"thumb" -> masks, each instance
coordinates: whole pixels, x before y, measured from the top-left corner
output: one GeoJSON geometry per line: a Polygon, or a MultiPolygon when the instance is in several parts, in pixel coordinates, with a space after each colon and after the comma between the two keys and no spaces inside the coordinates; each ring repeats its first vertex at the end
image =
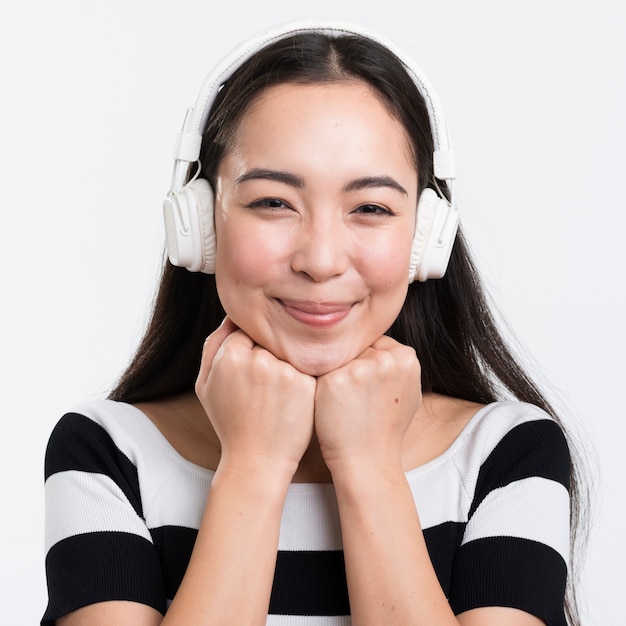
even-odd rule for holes
{"type": "Polygon", "coordinates": [[[226,316],[223,321],[217,329],[206,338],[203,348],[201,364],[198,376],[198,380],[203,381],[208,377],[215,356],[225,340],[229,335],[238,330],[238,327],[226,316]]]}

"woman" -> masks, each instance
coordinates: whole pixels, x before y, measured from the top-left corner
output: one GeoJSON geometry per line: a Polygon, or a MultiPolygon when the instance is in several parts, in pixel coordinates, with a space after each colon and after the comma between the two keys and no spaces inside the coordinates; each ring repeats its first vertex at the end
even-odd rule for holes
{"type": "Polygon", "coordinates": [[[46,463],[48,509],[47,562],[50,602],[42,623],[63,626],[110,624],[246,624],[559,625],[577,623],[574,605],[564,600],[570,553],[570,507],[576,511],[577,489],[566,440],[548,404],[517,363],[496,330],[457,224],[452,195],[453,162],[437,100],[420,73],[382,41],[342,27],[314,28],[296,24],[244,44],[211,75],[180,136],[172,191],[165,203],[169,253],[149,328],[132,362],[107,401],[87,403],[63,418],[51,436],[46,463]],[[200,149],[194,129],[203,131],[200,149]]]}

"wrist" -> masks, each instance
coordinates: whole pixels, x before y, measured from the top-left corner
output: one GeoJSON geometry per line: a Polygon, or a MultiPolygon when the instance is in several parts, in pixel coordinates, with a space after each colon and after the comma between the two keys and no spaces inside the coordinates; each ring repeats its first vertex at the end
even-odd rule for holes
{"type": "Polygon", "coordinates": [[[336,489],[349,488],[356,491],[385,491],[390,485],[399,482],[406,483],[405,473],[400,460],[395,460],[374,462],[369,459],[365,460],[352,459],[329,461],[327,464],[336,489]]]}
{"type": "Polygon", "coordinates": [[[274,491],[281,494],[289,485],[297,468],[297,463],[281,462],[258,455],[251,455],[244,458],[223,454],[214,475],[213,483],[228,484],[236,488],[246,489],[254,493],[260,493],[269,494],[274,491]]]}

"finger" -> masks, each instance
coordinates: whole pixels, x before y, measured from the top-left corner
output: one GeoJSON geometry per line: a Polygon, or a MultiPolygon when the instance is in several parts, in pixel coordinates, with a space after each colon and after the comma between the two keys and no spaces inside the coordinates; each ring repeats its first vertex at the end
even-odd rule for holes
{"type": "Polygon", "coordinates": [[[379,338],[371,345],[366,348],[353,361],[366,361],[372,359],[377,361],[380,357],[382,352],[392,353],[396,349],[403,345],[388,336],[383,335],[379,338]]]}
{"type": "Polygon", "coordinates": [[[387,335],[383,335],[374,342],[371,347],[376,350],[386,350],[388,351],[403,345],[387,335]]]}
{"type": "Polygon", "coordinates": [[[390,373],[396,368],[400,367],[403,371],[406,367],[419,366],[419,361],[414,349],[401,343],[387,336],[383,336],[378,339],[369,347],[360,354],[354,362],[366,363],[369,361],[377,364],[376,366],[381,372],[386,371],[390,373]]]}
{"type": "Polygon", "coordinates": [[[227,316],[218,328],[206,338],[203,348],[201,364],[198,376],[198,380],[206,380],[214,360],[216,354],[224,342],[230,335],[238,330],[238,327],[227,316]]]}

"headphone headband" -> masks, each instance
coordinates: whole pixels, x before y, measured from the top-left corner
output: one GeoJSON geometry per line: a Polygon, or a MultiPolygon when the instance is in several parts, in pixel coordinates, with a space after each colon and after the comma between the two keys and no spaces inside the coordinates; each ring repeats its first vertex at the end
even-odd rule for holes
{"type": "Polygon", "coordinates": [[[202,139],[202,134],[207,122],[211,107],[219,91],[226,81],[250,58],[260,50],[270,44],[290,36],[302,33],[320,33],[338,36],[345,35],[359,35],[377,42],[393,53],[401,62],[413,80],[418,90],[424,99],[428,110],[435,148],[433,159],[435,178],[446,181],[452,195],[455,172],[454,154],[450,145],[447,125],[437,97],[428,80],[415,63],[392,43],[362,27],[335,22],[312,21],[290,23],[269,29],[243,42],[221,60],[203,81],[200,91],[193,106],[187,110],[182,130],[178,135],[174,151],[175,164],[172,178],[171,191],[179,191],[184,184],[189,164],[198,160],[202,139]]]}

